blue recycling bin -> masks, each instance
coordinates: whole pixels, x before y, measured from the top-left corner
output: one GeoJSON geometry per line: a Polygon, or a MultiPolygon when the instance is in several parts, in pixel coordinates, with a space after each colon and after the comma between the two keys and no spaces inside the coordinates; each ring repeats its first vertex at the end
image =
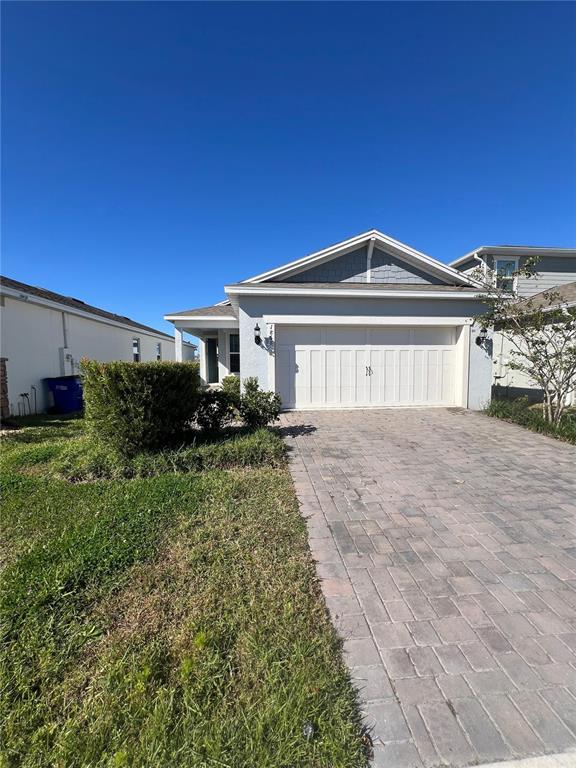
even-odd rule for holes
{"type": "Polygon", "coordinates": [[[48,378],[44,379],[53,398],[55,411],[61,414],[77,412],[83,409],[83,401],[81,380],[80,376],[74,375],[48,378]]]}

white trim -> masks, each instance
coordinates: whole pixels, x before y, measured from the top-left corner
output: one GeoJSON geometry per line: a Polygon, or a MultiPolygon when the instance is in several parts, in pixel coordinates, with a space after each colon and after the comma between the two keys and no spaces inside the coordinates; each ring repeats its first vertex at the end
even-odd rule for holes
{"type": "Polygon", "coordinates": [[[128,330],[133,334],[137,333],[146,335],[168,341],[173,341],[173,337],[166,333],[152,329],[148,330],[132,324],[126,323],[97,315],[86,310],[82,310],[65,304],[40,297],[22,290],[17,290],[5,285],[0,285],[0,294],[4,296],[27,304],[44,307],[72,315],[78,316],[104,324],[128,330]]]}
{"type": "Polygon", "coordinates": [[[486,255],[517,256],[521,257],[540,256],[544,256],[549,255],[563,257],[576,257],[576,249],[566,248],[554,248],[523,246],[481,246],[450,262],[448,265],[454,268],[470,260],[477,254],[482,256],[486,255]]]}
{"type": "MultiPolygon", "coordinates": [[[[517,273],[519,268],[519,256],[505,255],[506,256],[496,255],[493,260],[493,265],[491,269],[491,277],[493,285],[498,288],[497,282],[498,280],[498,270],[497,265],[498,261],[503,261],[514,262],[514,268],[512,276],[512,290],[510,293],[512,297],[516,295],[517,291],[518,275],[517,273]]],[[[488,267],[487,262],[484,262],[486,265],[488,271],[488,267]]]]}
{"type": "MultiPolygon", "coordinates": [[[[272,284],[267,283],[257,285],[235,285],[225,286],[225,290],[230,296],[241,295],[262,295],[311,296],[381,298],[394,298],[398,299],[413,298],[454,299],[480,299],[483,294],[479,292],[468,293],[408,290],[396,291],[383,289],[371,290],[348,288],[289,288],[290,284],[272,284]]],[[[165,319],[183,320],[184,318],[166,316],[165,319]]]]}
{"type": "Polygon", "coordinates": [[[175,334],[174,338],[175,342],[175,362],[183,362],[183,335],[182,331],[179,327],[175,327],[175,334]]]}
{"type": "Polygon", "coordinates": [[[228,329],[238,331],[239,327],[239,321],[235,318],[219,318],[220,322],[213,322],[214,318],[196,318],[184,317],[179,319],[175,318],[169,320],[177,325],[188,333],[196,335],[195,331],[213,331],[216,333],[220,330],[228,329]]]}
{"type": "Polygon", "coordinates": [[[331,315],[327,316],[269,315],[263,315],[263,322],[275,325],[327,325],[344,326],[348,325],[375,326],[383,325],[388,326],[431,326],[431,327],[472,325],[474,318],[466,317],[453,317],[391,316],[387,317],[331,315]]]}
{"type": "Polygon", "coordinates": [[[403,410],[427,410],[432,408],[437,409],[446,409],[460,407],[459,405],[436,405],[432,404],[417,403],[413,404],[391,405],[373,405],[369,404],[349,405],[344,405],[340,404],[334,405],[325,405],[307,406],[295,408],[281,408],[281,412],[286,413],[290,413],[326,411],[372,410],[390,410],[394,411],[403,410]]]}
{"type": "Polygon", "coordinates": [[[328,261],[369,241],[373,240],[376,245],[381,244],[385,250],[390,250],[402,259],[421,268],[425,271],[455,280],[460,284],[469,285],[478,285],[475,281],[448,265],[442,263],[425,254],[378,231],[373,229],[289,263],[257,275],[242,281],[244,283],[259,283],[283,276],[292,275],[307,269],[316,264],[328,261]]]}
{"type": "Polygon", "coordinates": [[[366,279],[367,283],[372,283],[372,276],[371,269],[372,257],[375,243],[375,239],[376,238],[372,237],[369,242],[367,252],[367,260],[366,279]]]}
{"type": "Polygon", "coordinates": [[[191,322],[200,321],[223,322],[238,322],[238,319],[233,316],[214,316],[206,315],[208,316],[174,315],[165,315],[164,319],[171,322],[176,321],[187,321],[191,322]]]}

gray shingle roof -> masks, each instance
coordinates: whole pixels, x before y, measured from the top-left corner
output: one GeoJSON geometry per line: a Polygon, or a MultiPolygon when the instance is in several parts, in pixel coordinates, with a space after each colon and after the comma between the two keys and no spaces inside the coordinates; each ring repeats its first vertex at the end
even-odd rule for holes
{"type": "Polygon", "coordinates": [[[205,316],[206,317],[236,317],[233,307],[229,305],[212,305],[214,306],[202,307],[181,311],[168,313],[168,316],[189,317],[205,316]]]}
{"type": "Polygon", "coordinates": [[[576,281],[545,290],[519,303],[520,306],[525,305],[531,308],[537,309],[554,306],[560,304],[576,302],[576,281]]]}
{"type": "Polygon", "coordinates": [[[125,316],[121,316],[93,306],[73,297],[65,296],[43,288],[32,286],[4,276],[0,276],[0,286],[5,287],[60,304],[64,306],[82,311],[92,315],[127,325],[137,329],[150,332],[167,338],[173,341],[173,337],[166,333],[132,320],[125,316]]]}

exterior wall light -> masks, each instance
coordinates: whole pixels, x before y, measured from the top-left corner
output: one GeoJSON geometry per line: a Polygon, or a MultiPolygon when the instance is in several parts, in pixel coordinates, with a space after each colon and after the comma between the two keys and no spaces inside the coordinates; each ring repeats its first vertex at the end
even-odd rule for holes
{"type": "Polygon", "coordinates": [[[254,339],[255,343],[259,346],[261,345],[262,338],[261,337],[261,332],[260,328],[258,324],[256,324],[254,328],[254,339]]]}
{"type": "Polygon", "coordinates": [[[483,346],[486,341],[488,336],[488,332],[486,328],[482,328],[479,332],[479,334],[476,338],[476,344],[479,346],[483,346]]]}

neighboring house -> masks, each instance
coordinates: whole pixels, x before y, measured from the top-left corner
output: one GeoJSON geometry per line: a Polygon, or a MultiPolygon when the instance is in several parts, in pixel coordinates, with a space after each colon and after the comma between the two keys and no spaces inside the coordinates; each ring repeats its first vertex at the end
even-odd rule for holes
{"type": "MultiPolygon", "coordinates": [[[[514,348],[509,340],[500,334],[495,334],[495,341],[498,347],[495,351],[494,359],[495,367],[495,384],[506,389],[507,393],[514,396],[527,394],[531,397],[540,400],[544,392],[538,388],[525,372],[508,369],[508,364],[515,356],[511,354],[514,348]]],[[[576,281],[561,285],[534,295],[525,299],[520,303],[526,311],[535,310],[541,310],[565,308],[570,309],[576,307],[576,281]]],[[[567,403],[571,405],[576,404],[576,389],[567,394],[567,403]]],[[[576,345],[576,330],[574,341],[576,345]]]]}
{"type": "MultiPolygon", "coordinates": [[[[574,292],[576,277],[576,249],[568,249],[514,246],[482,246],[451,262],[451,266],[473,277],[480,270],[485,280],[493,279],[502,287],[510,291],[511,297],[529,298],[554,289],[569,298],[574,292]],[[532,263],[530,268],[536,273],[530,277],[514,274],[520,269],[524,267],[529,259],[532,263]]],[[[493,343],[493,383],[506,389],[507,394],[513,396],[527,394],[534,398],[539,398],[542,394],[540,389],[522,372],[512,370],[507,366],[511,359],[512,344],[500,334],[495,333],[493,343]]]]}
{"type": "MultiPolygon", "coordinates": [[[[129,319],[86,304],[80,300],[28,285],[6,277],[0,277],[0,297],[1,353],[4,371],[2,387],[7,389],[2,416],[6,416],[6,409],[12,416],[28,410],[42,412],[51,404],[42,379],[77,373],[80,359],[86,357],[102,361],[120,360],[133,361],[175,360],[175,339],[169,335],[129,319]]],[[[182,346],[182,357],[192,359],[196,346],[186,342],[182,346]]]]}
{"type": "Polygon", "coordinates": [[[467,275],[377,231],[372,230],[297,260],[224,288],[229,299],[217,305],[171,313],[165,316],[176,328],[177,358],[182,354],[180,344],[184,330],[200,339],[201,376],[205,384],[215,384],[231,373],[257,377],[262,388],[278,391],[286,408],[334,408],[419,405],[482,408],[490,401],[492,365],[488,349],[474,326],[474,318],[484,311],[476,282],[467,275]]]}

